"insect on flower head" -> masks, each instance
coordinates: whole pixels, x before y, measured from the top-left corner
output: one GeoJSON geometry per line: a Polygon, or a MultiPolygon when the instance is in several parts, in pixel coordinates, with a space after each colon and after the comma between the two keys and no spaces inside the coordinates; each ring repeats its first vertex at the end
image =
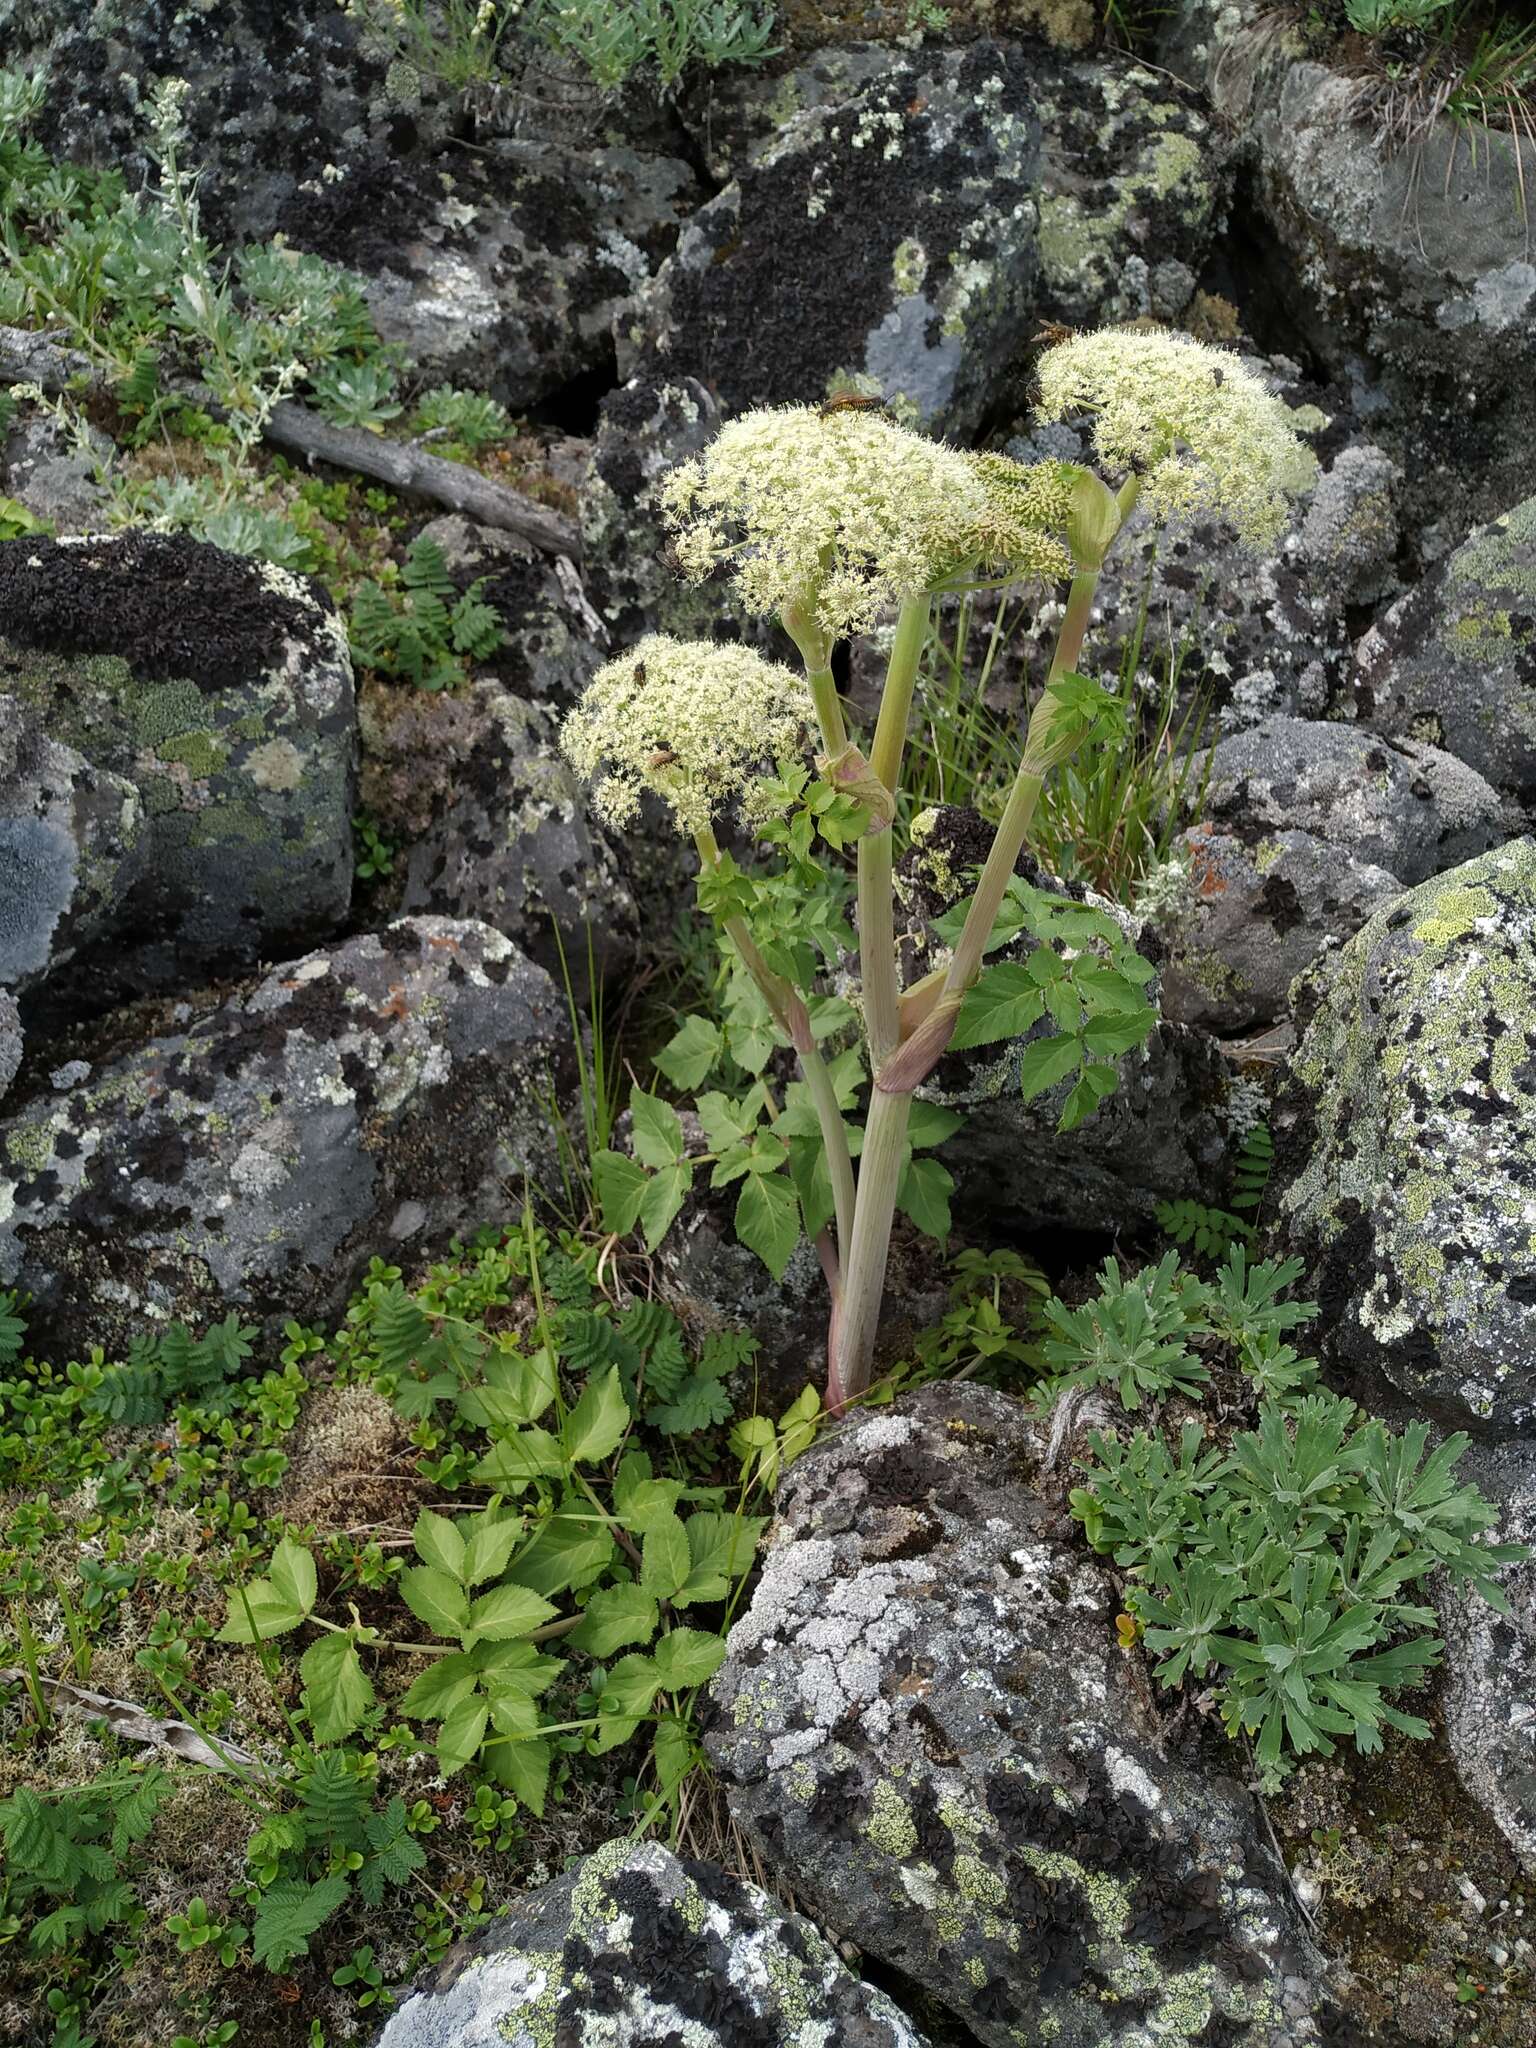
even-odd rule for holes
{"type": "Polygon", "coordinates": [[[727,643],[685,642],[655,634],[597,672],[562,727],[562,747],[581,774],[596,778],[595,806],[613,825],[626,825],[637,813],[642,793],[649,790],[666,802],[681,833],[701,832],[736,804],[751,823],[763,768],[801,751],[814,721],[813,705],[801,677],[744,647],[727,643]]]}

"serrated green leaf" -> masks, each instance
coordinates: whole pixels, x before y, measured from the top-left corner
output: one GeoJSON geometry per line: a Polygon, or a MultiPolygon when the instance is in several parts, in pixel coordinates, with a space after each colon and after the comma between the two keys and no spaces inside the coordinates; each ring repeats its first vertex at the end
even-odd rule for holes
{"type": "Polygon", "coordinates": [[[592,1157],[593,1180],[605,1230],[620,1236],[627,1236],[635,1227],[649,1182],[647,1172],[636,1160],[612,1150],[601,1150],[592,1157]]]}
{"type": "Polygon", "coordinates": [[[327,1634],[307,1649],[299,1664],[304,1690],[304,1703],[316,1741],[327,1743],[340,1741],[360,1725],[375,1699],[374,1688],[362,1668],[357,1649],[350,1636],[327,1634]]]}
{"type": "Polygon", "coordinates": [[[417,1552],[424,1564],[457,1581],[462,1581],[464,1576],[465,1542],[459,1532],[447,1518],[424,1508],[419,1513],[413,1531],[413,1539],[417,1552]]]}
{"type": "Polygon", "coordinates": [[[924,1234],[940,1240],[947,1238],[951,1229],[950,1196],[955,1185],[954,1178],[939,1161],[929,1158],[917,1158],[909,1161],[899,1183],[897,1205],[924,1234]]]}
{"type": "Polygon", "coordinates": [[[439,1636],[459,1637],[468,1625],[468,1600],[462,1584],[442,1571],[427,1566],[417,1566],[404,1571],[399,1582],[399,1590],[411,1612],[439,1636]]]}
{"type": "Polygon", "coordinates": [[[1043,1014],[1044,994],[1025,963],[1006,961],[986,965],[975,983],[966,991],[951,1046],[957,1050],[1019,1037],[1043,1014]]]}
{"type": "Polygon", "coordinates": [[[566,1640],[575,1648],[599,1660],[604,1660],[628,1645],[648,1643],[655,1632],[658,1616],[656,1601],[638,1585],[624,1584],[597,1589],[587,1602],[581,1622],[566,1640]]]}
{"type": "Polygon", "coordinates": [[[474,1523],[465,1546],[462,1576],[466,1586],[476,1586],[498,1576],[505,1570],[525,1525],[523,1516],[514,1516],[492,1522],[481,1515],[474,1523]]]}
{"type": "Polygon", "coordinates": [[[612,1560],[616,1546],[607,1529],[599,1522],[584,1520],[575,1515],[556,1515],[545,1523],[510,1568],[509,1576],[517,1582],[547,1596],[566,1590],[579,1590],[600,1576],[612,1560]]]}
{"type": "Polygon", "coordinates": [[[690,1092],[696,1090],[717,1064],[723,1050],[723,1036],[717,1026],[700,1016],[688,1017],[660,1053],[654,1056],[654,1063],[678,1089],[690,1092]]]}
{"type": "Polygon", "coordinates": [[[521,1430],[497,1443],[473,1469],[472,1476],[477,1482],[503,1490],[519,1490],[537,1477],[555,1476],[567,1470],[568,1461],[558,1440],[542,1428],[534,1427],[521,1430]]]}
{"type": "Polygon", "coordinates": [[[398,1711],[408,1718],[430,1720],[445,1718],[474,1691],[478,1677],[477,1668],[463,1652],[454,1652],[436,1660],[420,1673],[398,1703],[398,1711]]]}
{"type": "Polygon", "coordinates": [[[737,1235],[766,1265],[776,1281],[781,1279],[800,1237],[800,1208],[793,1185],[786,1176],[753,1174],[743,1183],[734,1214],[737,1235]]]}
{"type": "Polygon", "coordinates": [[[725,1658],[726,1646],[724,1639],[716,1633],[683,1627],[671,1629],[659,1639],[653,1652],[655,1667],[663,1687],[670,1691],[682,1691],[703,1683],[719,1669],[725,1658]]]}
{"type": "Polygon", "coordinates": [[[580,1399],[567,1416],[560,1437],[566,1458],[573,1463],[593,1463],[609,1457],[619,1446],[630,1426],[631,1414],[616,1365],[601,1376],[589,1379],[580,1399]]]}
{"type": "Polygon", "coordinates": [[[694,1764],[697,1754],[696,1746],[686,1722],[674,1715],[667,1715],[658,1720],[653,1739],[653,1756],[658,1780],[662,1793],[669,1793],[680,1783],[694,1764]]]}
{"type": "Polygon", "coordinates": [[[685,1153],[685,1140],[681,1122],[675,1110],[660,1098],[636,1087],[631,1094],[632,1142],[635,1156],[645,1166],[654,1169],[670,1166],[685,1153]]]}
{"type": "Polygon", "coordinates": [[[1061,1034],[1031,1042],[1025,1047],[1020,1064],[1020,1087],[1026,1101],[1052,1088],[1075,1071],[1082,1062],[1082,1045],[1075,1035],[1061,1034]]]}
{"type": "Polygon", "coordinates": [[[276,1595],[305,1616],[313,1609],[317,1594],[316,1570],[312,1556],[303,1546],[285,1536],[274,1549],[269,1568],[270,1581],[276,1595]]]}
{"type": "Polygon", "coordinates": [[[557,1611],[550,1602],[524,1586],[511,1583],[498,1586],[474,1601],[470,1607],[469,1624],[476,1637],[496,1641],[504,1641],[524,1637],[555,1617],[557,1611]]]}
{"type": "Polygon", "coordinates": [[[645,1592],[659,1600],[668,1599],[685,1583],[692,1569],[691,1552],[685,1526],[681,1518],[675,1515],[657,1521],[645,1536],[642,1548],[641,1585],[645,1592]]]}
{"type": "Polygon", "coordinates": [[[643,1194],[638,1213],[638,1221],[647,1250],[653,1252],[658,1248],[685,1201],[692,1183],[693,1161],[679,1158],[674,1164],[664,1167],[653,1176],[643,1194]]]}
{"type": "Polygon", "coordinates": [[[439,1767],[445,1777],[454,1775],[474,1758],[482,1746],[489,1719],[489,1708],[484,1698],[477,1694],[464,1700],[444,1718],[435,1747],[439,1767]]]}
{"type": "Polygon", "coordinates": [[[553,1749],[548,1742],[530,1738],[493,1741],[483,1752],[483,1763],[502,1786],[513,1794],[520,1803],[540,1818],[544,1816],[553,1749]]]}

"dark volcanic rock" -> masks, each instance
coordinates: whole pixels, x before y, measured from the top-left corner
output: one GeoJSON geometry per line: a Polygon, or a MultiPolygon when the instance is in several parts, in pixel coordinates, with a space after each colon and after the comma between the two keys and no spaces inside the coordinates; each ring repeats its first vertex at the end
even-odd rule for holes
{"type": "MultiPolygon", "coordinates": [[[[58,837],[52,863],[33,866],[21,910],[30,929],[55,932],[21,974],[49,973],[33,1000],[39,1009],[97,1008],[125,995],[189,985],[331,931],[347,913],[351,892],[355,741],[352,672],[344,627],[317,585],[193,540],[136,533],[114,538],[16,543],[0,549],[0,692],[21,705],[27,724],[82,763],[72,777],[75,830],[58,837]]],[[[16,760],[0,780],[29,772],[16,760]]]]}
{"type": "Polygon", "coordinates": [[[842,105],[809,112],[786,125],[777,142],[690,220],[673,255],[619,331],[621,373],[655,382],[698,378],[727,410],[816,399],[843,379],[864,377],[930,428],[963,437],[973,433],[1000,391],[1027,335],[1037,270],[1035,244],[1040,132],[1031,54],[1022,48],[981,43],[961,53],[920,51],[842,105]]]}
{"type": "Polygon", "coordinates": [[[620,1839],[586,1857],[564,1877],[527,1895],[505,1916],[455,1951],[398,2008],[377,2038],[377,2048],[466,2048],[493,2041],[514,2048],[657,2048],[669,2043],[712,2048],[927,2048],[923,2037],[883,1992],[856,1979],[811,1922],[710,1863],[679,1860],[659,1844],[620,1839]]]}
{"type": "Polygon", "coordinates": [[[1536,799],[1536,498],[1527,498],[1504,516],[1476,532],[1382,616],[1360,641],[1352,680],[1355,715],[1376,731],[1431,740],[1528,804],[1536,799]]]}
{"type": "Polygon", "coordinates": [[[115,1354],[153,1318],[200,1324],[234,1310],[247,1317],[319,1319],[340,1313],[359,1268],[393,1244],[428,1250],[464,1230],[519,1212],[526,1178],[552,1185],[556,1164],[546,1100],[567,1082],[566,1006],[547,976],[486,926],[421,917],[289,963],[178,1035],[155,1038],[68,1088],[30,1101],[0,1125],[0,1285],[22,1287],[35,1298],[35,1327],[60,1357],[84,1357],[93,1342],[115,1354]]]}
{"type": "Polygon", "coordinates": [[[1307,1262],[1301,1292],[1320,1301],[1325,1354],[1363,1401],[1397,1398],[1441,1421],[1493,1436],[1530,1436],[1536,1428],[1532,1333],[1536,1294],[1536,841],[1525,837],[1431,880],[1376,913],[1339,954],[1322,960],[1297,990],[1299,1040],[1275,1120],[1283,1141],[1271,1188],[1281,1241],[1307,1262]]]}
{"type": "Polygon", "coordinates": [[[1235,2048],[1271,2048],[1312,2039],[1312,1956],[1254,1804],[1233,1782],[1167,1752],[1159,1720],[1115,1641],[1113,1577],[1059,1529],[1057,1514],[1033,1488],[1045,1432],[1022,1405],[985,1388],[925,1388],[902,1409],[862,1416],[797,1461],[781,1488],[760,1582],[711,1690],[719,1712],[707,1739],[734,1813],[766,1858],[827,1923],[935,1994],[987,2048],[1046,2040],[1062,2048],[1125,2048],[1219,2040],[1235,2048]]]}

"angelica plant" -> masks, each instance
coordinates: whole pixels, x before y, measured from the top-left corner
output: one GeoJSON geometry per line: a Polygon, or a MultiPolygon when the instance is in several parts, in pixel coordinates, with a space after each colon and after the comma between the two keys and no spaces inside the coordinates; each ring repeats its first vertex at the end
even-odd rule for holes
{"type": "MultiPolygon", "coordinates": [[[[1108,553],[1138,503],[1160,521],[1218,508],[1255,550],[1272,545],[1313,466],[1282,405],[1235,358],[1177,335],[1104,330],[1051,348],[1038,366],[1042,416],[1089,421],[1096,463],[1026,465],[935,444],[874,408],[834,405],[754,411],[732,422],[664,485],[676,562],[689,580],[725,579],[745,612],[777,621],[801,656],[799,677],[738,646],[653,638],[598,673],[566,726],[566,747],[615,823],[631,821],[648,790],[700,852],[700,904],[723,928],[748,991],[733,986],[732,1050],[752,1041],[751,1004],[798,1057],[801,1078],[780,1104],[764,1074],[768,1053],[735,1056],[756,1081],[739,1101],[713,1090],[698,1098],[714,1186],[739,1184],[738,1230],[779,1274],[803,1231],[816,1244],[830,1292],[828,1403],[836,1411],[868,1387],[896,1207],[938,1232],[948,1227],[948,1173],[913,1154],[954,1127],[916,1094],[946,1050],[1031,1036],[1020,1065],[1026,1096],[1070,1082],[1062,1125],[1080,1123],[1116,1087],[1117,1062],[1157,1021],[1144,993],[1152,972],[1107,913],[1026,887],[1015,873],[1046,778],[1116,714],[1117,696],[1078,671],[1099,577],[1108,553]],[[1015,585],[1045,590],[1067,586],[1055,648],[1035,701],[994,842],[967,903],[938,932],[948,954],[925,978],[905,987],[896,943],[893,862],[908,726],[934,604],[948,593],[1015,585]],[[886,676],[872,736],[851,732],[832,673],[837,644],[894,620],[886,676]],[[856,867],[858,998],[853,1008],[817,986],[838,955],[820,880],[851,844],[856,867]],[[729,813],[785,855],[787,882],[766,890],[721,851],[715,827],[729,813]],[[1024,932],[1037,942],[1028,959],[988,962],[987,954],[1024,932]],[[819,1040],[851,1022],[863,1042],[827,1060],[819,1040]],[[813,781],[802,759],[805,731],[819,740],[813,781]],[[868,1079],[863,1128],[848,1119],[868,1079]],[[795,892],[815,916],[796,931],[795,892]]],[[[637,1091],[635,1160],[610,1160],[604,1215],[618,1231],[641,1225],[653,1246],[682,1202],[695,1167],[675,1112],[637,1091]]],[[[716,1068],[722,1033],[693,1019],[660,1062],[672,1078],[697,1086],[716,1068]]]]}

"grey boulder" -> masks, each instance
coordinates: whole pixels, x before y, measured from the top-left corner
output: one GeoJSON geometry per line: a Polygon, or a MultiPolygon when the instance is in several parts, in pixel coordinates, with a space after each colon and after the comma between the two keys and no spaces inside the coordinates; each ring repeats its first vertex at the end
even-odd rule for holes
{"type": "Polygon", "coordinates": [[[8,990],[0,989],[0,1101],[2,1101],[20,1067],[24,1048],[23,1036],[19,1012],[14,998],[8,990]]]}
{"type": "Polygon", "coordinates": [[[1352,680],[1354,708],[1359,721],[1384,734],[1426,737],[1526,803],[1536,800],[1536,498],[1529,498],[1471,536],[1372,626],[1359,643],[1352,680]]]}
{"type": "Polygon", "coordinates": [[[1171,1020],[1228,1035],[1276,1022],[1286,1014],[1291,985],[1330,941],[1349,937],[1379,906],[1403,893],[1398,878],[1307,831],[1280,830],[1250,847],[1239,837],[1204,824],[1185,833],[1175,852],[1186,877],[1175,908],[1149,913],[1167,950],[1160,971],[1162,1015],[1171,1020]]]}
{"type": "Polygon", "coordinates": [[[1525,837],[1439,876],[1379,909],[1339,953],[1323,958],[1298,987],[1296,1048],[1274,1119],[1281,1142],[1272,1188],[1279,1239],[1307,1265],[1302,1291],[1322,1303],[1325,1350],[1336,1371],[1366,1399],[1402,1402],[1442,1423],[1497,1437],[1528,1436],[1536,1429],[1536,1391],[1531,1333],[1536,1297],[1536,841],[1525,837]]]}
{"type": "Polygon", "coordinates": [[[290,962],[181,1031],[161,1036],[16,1109],[0,1126],[0,1286],[20,1286],[35,1298],[35,1324],[62,1357],[82,1357],[99,1341],[114,1355],[151,1319],[203,1323],[235,1310],[245,1319],[335,1316],[368,1257],[392,1248],[432,1249],[461,1231],[520,1212],[526,1183],[552,1185],[557,1168],[548,1104],[569,1082],[565,1005],[547,975],[487,926],[421,917],[290,962]]]}
{"type": "Polygon", "coordinates": [[[370,312],[382,338],[401,347],[423,380],[484,390],[514,410],[528,408],[612,364],[612,327],[670,250],[684,215],[699,197],[692,173],[684,162],[616,146],[579,151],[545,143],[495,138],[476,150],[417,164],[373,160],[346,167],[333,183],[299,197],[285,210],[284,225],[293,243],[360,273],[370,312]]]}
{"type": "MultiPolygon", "coordinates": [[[[1512,1609],[1508,1616],[1449,1581],[1435,1583],[1438,1626],[1445,1644],[1442,1707],[1447,1740],[1466,1791],[1491,1815],[1527,1870],[1536,1873],[1536,1557],[1503,1568],[1498,1581],[1512,1609]]],[[[1484,1461],[1475,1478],[1502,1510],[1494,1540],[1536,1546],[1536,1476],[1523,1447],[1511,1447],[1484,1461]]]]}
{"type": "Polygon", "coordinates": [[[12,696],[0,695],[0,986],[19,990],[41,981],[111,931],[146,864],[146,812],[137,786],[122,776],[94,766],[71,747],[49,737],[36,710],[12,696]]]}
{"type": "Polygon", "coordinates": [[[711,1689],[718,1714],[705,1737],[739,1824],[821,1919],[941,1999],[986,2048],[1049,2040],[1059,2048],[1152,2048],[1216,2038],[1236,2048],[1274,2048],[1311,2039],[1315,1965],[1253,1802],[1230,1780],[1168,1750],[1158,1718],[1115,1641],[1113,1577],[1067,1534],[1060,1481],[1038,1492],[1044,1432],[1021,1405],[986,1388],[925,1388],[901,1409],[860,1416],[796,1462],[782,1486],[757,1588],[711,1689]]]}
{"type": "Polygon", "coordinates": [[[450,797],[409,852],[400,904],[402,910],[477,919],[503,932],[558,979],[564,963],[579,998],[588,992],[588,958],[600,980],[635,964],[640,940],[640,916],[616,845],[588,808],[585,787],[559,751],[558,722],[548,708],[523,701],[492,681],[476,685],[467,704],[477,737],[453,768],[450,797]]]}
{"type": "Polygon", "coordinates": [[[590,1854],[565,1876],[527,1895],[511,1912],[450,1954],[395,2010],[376,2040],[376,2048],[632,2048],[675,2042],[705,2048],[926,2048],[925,2039],[881,1990],[858,1981],[811,1922],[710,1863],[679,1860],[659,1844],[619,1839],[590,1854]]]}
{"type": "Polygon", "coordinates": [[[1287,828],[1305,831],[1411,884],[1487,849],[1503,838],[1501,798],[1475,770],[1438,748],[1416,739],[1387,740],[1340,723],[1275,716],[1220,741],[1209,755],[1205,815],[1219,827],[1257,845],[1287,828]]]}
{"type": "MultiPolygon", "coordinates": [[[[38,872],[34,884],[76,928],[35,1000],[59,1011],[193,984],[332,932],[347,913],[351,894],[355,732],[352,673],[344,627],[328,599],[304,579],[186,538],[133,533],[107,538],[26,541],[0,548],[0,686],[48,741],[80,758],[75,804],[96,814],[95,837],[119,845],[112,874],[58,842],[51,882],[38,872]]],[[[39,901],[30,920],[41,931],[48,913],[39,901]]]]}

